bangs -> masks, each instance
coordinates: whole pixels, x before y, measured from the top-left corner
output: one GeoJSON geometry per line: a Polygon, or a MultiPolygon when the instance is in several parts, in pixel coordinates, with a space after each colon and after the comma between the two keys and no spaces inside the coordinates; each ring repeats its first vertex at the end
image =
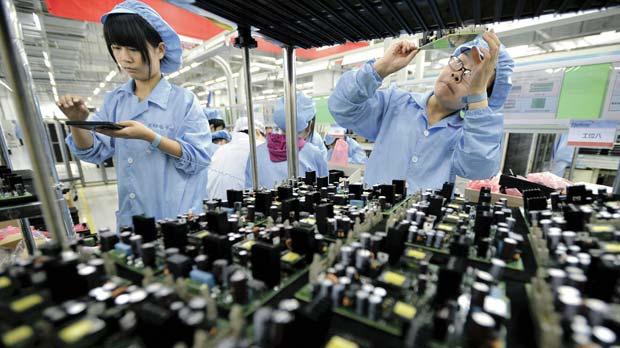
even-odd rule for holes
{"type": "Polygon", "coordinates": [[[137,14],[113,14],[108,17],[104,25],[104,36],[108,50],[113,59],[116,61],[112,52],[111,45],[115,45],[135,48],[140,52],[143,60],[150,66],[150,62],[147,43],[156,48],[162,40],[158,32],[145,20],[137,14]]]}

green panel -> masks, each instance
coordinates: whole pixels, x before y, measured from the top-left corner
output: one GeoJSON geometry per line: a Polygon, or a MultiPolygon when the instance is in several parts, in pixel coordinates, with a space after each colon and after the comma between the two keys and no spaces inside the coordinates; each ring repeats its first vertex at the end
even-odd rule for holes
{"type": "Polygon", "coordinates": [[[611,63],[600,64],[580,66],[568,68],[565,73],[561,91],[557,115],[558,119],[598,119],[600,116],[603,102],[605,97],[609,74],[612,69],[611,63]]]}
{"type": "Polygon", "coordinates": [[[325,124],[330,125],[336,122],[335,121],[328,108],[328,97],[318,97],[314,98],[316,109],[317,110],[316,117],[316,122],[320,124],[325,124]]]}

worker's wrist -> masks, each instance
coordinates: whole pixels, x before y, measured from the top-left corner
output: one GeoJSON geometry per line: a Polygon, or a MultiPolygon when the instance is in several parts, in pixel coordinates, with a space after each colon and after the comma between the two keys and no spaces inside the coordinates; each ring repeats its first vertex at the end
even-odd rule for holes
{"type": "Polygon", "coordinates": [[[469,103],[467,106],[468,110],[472,110],[485,108],[488,107],[488,99],[487,101],[486,99],[481,101],[469,103]]]}
{"type": "Polygon", "coordinates": [[[142,140],[143,140],[149,143],[152,143],[155,139],[157,136],[157,134],[152,130],[148,128],[147,128],[142,137],[141,136],[142,140]]]}
{"type": "Polygon", "coordinates": [[[388,72],[384,62],[383,59],[378,59],[373,65],[373,67],[377,73],[381,78],[382,79],[389,75],[391,73],[389,72],[388,72]]]}

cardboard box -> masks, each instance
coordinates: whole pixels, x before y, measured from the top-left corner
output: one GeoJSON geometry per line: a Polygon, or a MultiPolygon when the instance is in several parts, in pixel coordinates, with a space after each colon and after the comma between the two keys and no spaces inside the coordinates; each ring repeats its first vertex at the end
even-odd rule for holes
{"type": "MultiPolygon", "coordinates": [[[[523,207],[523,198],[521,197],[514,196],[498,193],[491,193],[492,198],[491,199],[492,204],[497,202],[501,198],[506,198],[508,207],[512,208],[517,207],[523,207]]],[[[466,199],[472,202],[477,203],[479,198],[480,193],[479,190],[469,189],[471,188],[466,188],[465,191],[465,195],[464,195],[466,199]]]]}

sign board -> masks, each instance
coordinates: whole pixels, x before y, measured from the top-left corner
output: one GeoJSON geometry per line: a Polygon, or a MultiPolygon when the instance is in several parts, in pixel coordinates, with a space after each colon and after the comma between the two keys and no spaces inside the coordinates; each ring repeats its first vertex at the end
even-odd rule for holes
{"type": "Polygon", "coordinates": [[[613,64],[613,71],[611,72],[609,85],[603,112],[603,118],[608,119],[620,119],[620,62],[613,64]]]}
{"type": "Polygon", "coordinates": [[[513,86],[508,96],[503,108],[503,112],[509,117],[529,118],[554,118],[557,110],[560,93],[564,75],[564,68],[551,69],[516,72],[512,77],[513,86]]]}
{"type": "Polygon", "coordinates": [[[612,120],[572,120],[571,119],[567,145],[576,147],[597,148],[606,148],[610,149],[614,146],[618,121],[612,120]]]}

